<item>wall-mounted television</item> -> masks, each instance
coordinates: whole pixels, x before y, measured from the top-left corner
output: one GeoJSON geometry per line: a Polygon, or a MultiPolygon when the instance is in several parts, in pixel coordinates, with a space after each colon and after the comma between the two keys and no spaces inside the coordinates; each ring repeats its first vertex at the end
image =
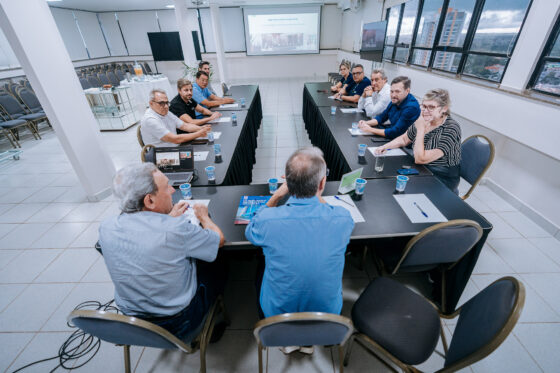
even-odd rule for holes
{"type": "Polygon", "coordinates": [[[382,51],[384,46],[385,37],[387,26],[387,21],[381,21],[377,22],[368,23],[364,24],[362,34],[362,40],[361,51],[367,52],[372,51],[382,51]]]}
{"type": "Polygon", "coordinates": [[[179,34],[179,32],[147,32],[154,61],[183,61],[184,59],[179,34]]]}

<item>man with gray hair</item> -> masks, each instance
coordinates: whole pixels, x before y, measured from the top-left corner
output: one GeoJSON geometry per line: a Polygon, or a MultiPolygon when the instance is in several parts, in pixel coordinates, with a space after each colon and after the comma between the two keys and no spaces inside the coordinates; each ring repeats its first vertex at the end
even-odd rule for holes
{"type": "Polygon", "coordinates": [[[260,293],[260,304],[263,316],[268,317],[284,313],[313,311],[339,314],[342,307],[342,275],[345,259],[345,252],[354,224],[351,214],[343,207],[327,205],[321,196],[326,184],[326,166],[321,150],[314,147],[300,149],[292,154],[287,162],[285,170],[286,183],[279,187],[264,207],[258,211],[244,232],[248,240],[254,245],[262,247],[265,260],[265,266],[260,293]],[[279,203],[287,194],[291,195],[284,205],[277,207],[279,203]]]}
{"type": "Polygon", "coordinates": [[[166,329],[179,338],[185,337],[199,325],[217,296],[223,292],[225,280],[224,271],[213,263],[224,240],[223,232],[209,217],[207,207],[203,205],[189,206],[182,201],[173,206],[172,197],[174,190],[168,183],[168,178],[151,163],[126,166],[118,171],[113,182],[113,192],[120,199],[121,214],[107,219],[101,223],[99,230],[99,241],[107,268],[115,287],[115,303],[124,314],[136,316],[157,324],[166,329]],[[191,224],[183,214],[187,208],[193,208],[201,226],[191,224]]]}
{"type": "Polygon", "coordinates": [[[169,107],[170,103],[165,91],[159,89],[155,89],[150,92],[149,103],[149,107],[146,111],[141,121],[141,133],[144,144],[150,144],[156,147],[170,147],[202,137],[206,136],[211,129],[210,125],[199,126],[191,123],[186,123],[169,111],[169,107]],[[177,128],[189,133],[177,134],[177,128]]]}
{"type": "Polygon", "coordinates": [[[387,107],[391,101],[390,92],[390,87],[387,83],[387,77],[383,69],[373,69],[371,76],[371,85],[363,90],[364,91],[358,102],[358,109],[365,110],[367,116],[371,118],[381,114],[387,107]]]}

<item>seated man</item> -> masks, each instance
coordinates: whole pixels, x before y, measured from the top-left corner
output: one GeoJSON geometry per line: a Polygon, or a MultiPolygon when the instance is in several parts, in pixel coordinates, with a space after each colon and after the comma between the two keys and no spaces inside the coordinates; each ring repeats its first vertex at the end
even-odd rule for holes
{"type": "Polygon", "coordinates": [[[360,97],[363,93],[364,89],[371,84],[370,80],[366,77],[364,77],[363,66],[360,64],[356,64],[352,70],[352,74],[355,84],[351,86],[349,85],[345,88],[341,89],[338,94],[335,95],[335,98],[341,99],[345,101],[351,102],[358,103],[360,97]]]}
{"type": "Polygon", "coordinates": [[[198,71],[203,71],[208,75],[209,79],[208,85],[207,88],[209,89],[210,93],[215,95],[217,96],[216,92],[213,88],[210,81],[211,72],[210,71],[210,63],[207,61],[201,61],[198,66],[198,71]]]}
{"type": "Polygon", "coordinates": [[[339,206],[328,205],[321,197],[326,183],[326,165],[321,151],[317,148],[312,147],[298,150],[287,160],[285,172],[286,181],[273,195],[265,207],[258,211],[244,232],[247,238],[253,245],[262,247],[265,259],[265,268],[260,291],[260,305],[263,316],[268,317],[284,313],[313,311],[339,314],[342,307],[342,276],[345,260],[345,253],[354,225],[353,219],[347,210],[339,206]],[[275,207],[288,193],[290,196],[284,206],[275,207]]]}
{"type": "Polygon", "coordinates": [[[150,144],[156,147],[169,147],[189,141],[197,138],[206,136],[211,129],[211,125],[205,125],[201,127],[194,124],[184,122],[173,114],[169,112],[169,102],[165,91],[159,89],[155,89],[150,92],[149,108],[146,111],[141,121],[141,132],[142,138],[145,144],[150,144]],[[193,133],[177,134],[178,128],[184,131],[193,133]]]}
{"type": "Polygon", "coordinates": [[[168,178],[151,163],[143,163],[128,166],[118,171],[113,181],[113,192],[120,200],[121,214],[107,219],[101,223],[99,230],[99,241],[107,268],[115,287],[115,303],[124,314],[136,316],[161,326],[179,338],[184,338],[198,327],[217,296],[223,292],[225,281],[225,273],[213,263],[224,240],[223,231],[209,218],[207,208],[203,205],[194,205],[194,211],[202,226],[191,224],[183,214],[187,207],[186,203],[179,203],[173,206],[172,197],[174,190],[168,183],[168,178]]]}
{"type": "MultiPolygon", "coordinates": [[[[203,71],[198,71],[196,75],[196,81],[193,85],[193,96],[194,100],[204,107],[207,108],[215,107],[219,106],[223,104],[228,104],[236,102],[231,98],[222,98],[215,95],[211,93],[207,87],[208,83],[208,74],[203,71]]],[[[197,118],[201,118],[202,114],[197,112],[197,118]]]]}
{"type": "Polygon", "coordinates": [[[189,123],[197,125],[201,125],[220,117],[222,113],[212,112],[198,104],[192,97],[193,93],[192,83],[188,80],[182,78],[177,81],[178,94],[171,102],[169,110],[176,116],[186,123],[189,123]],[[208,117],[200,119],[196,119],[196,111],[208,117]]]}
{"type": "Polygon", "coordinates": [[[371,120],[367,121],[361,120],[359,123],[359,127],[362,131],[372,133],[376,135],[393,139],[403,134],[416,120],[420,115],[420,108],[418,102],[410,92],[410,88],[411,82],[409,78],[404,76],[398,76],[391,83],[390,93],[391,101],[384,111],[371,120]],[[385,128],[371,128],[387,122],[385,121],[390,120],[390,126],[385,128]]]}
{"type": "Polygon", "coordinates": [[[391,101],[390,90],[384,70],[380,69],[376,69],[372,71],[371,78],[371,86],[365,88],[363,93],[358,102],[358,109],[365,110],[367,117],[375,117],[383,112],[391,101]]]}

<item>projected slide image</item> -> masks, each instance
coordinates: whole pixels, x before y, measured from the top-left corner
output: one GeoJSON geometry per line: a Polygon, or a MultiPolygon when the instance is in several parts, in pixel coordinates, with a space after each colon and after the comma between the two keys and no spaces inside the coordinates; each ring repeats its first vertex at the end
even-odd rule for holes
{"type": "Polygon", "coordinates": [[[365,24],[363,28],[362,39],[362,50],[383,50],[385,37],[386,23],[385,21],[365,24]]]}
{"type": "Polygon", "coordinates": [[[180,163],[179,156],[179,152],[162,152],[160,153],[156,153],[156,159],[157,167],[160,168],[165,168],[169,167],[178,166],[180,163]]]}
{"type": "Polygon", "coordinates": [[[301,14],[257,14],[248,16],[248,24],[250,39],[248,45],[248,54],[278,54],[301,53],[318,53],[318,38],[317,34],[318,26],[318,15],[311,13],[303,13],[301,14]]]}

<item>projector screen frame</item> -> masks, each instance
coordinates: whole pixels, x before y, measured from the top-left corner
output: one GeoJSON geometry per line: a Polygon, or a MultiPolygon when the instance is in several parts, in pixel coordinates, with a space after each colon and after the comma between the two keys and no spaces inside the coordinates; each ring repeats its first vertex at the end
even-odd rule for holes
{"type": "Polygon", "coordinates": [[[321,21],[321,15],[322,6],[318,4],[304,4],[300,5],[290,5],[290,7],[273,5],[269,6],[242,6],[245,37],[245,52],[247,56],[280,56],[314,54],[320,54],[321,21]],[[248,16],[258,14],[264,15],[285,14],[300,14],[302,13],[317,14],[317,48],[313,51],[295,51],[288,53],[284,51],[265,53],[254,53],[250,47],[250,40],[249,21],[248,16]]]}

